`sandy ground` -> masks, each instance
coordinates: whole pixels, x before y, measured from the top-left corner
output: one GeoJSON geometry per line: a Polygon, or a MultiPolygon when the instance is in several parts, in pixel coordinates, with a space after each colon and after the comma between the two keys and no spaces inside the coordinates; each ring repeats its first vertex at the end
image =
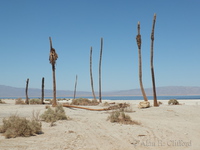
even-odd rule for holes
{"type": "MultiPolygon", "coordinates": [[[[21,137],[6,139],[0,133],[0,150],[37,150],[41,149],[46,150],[61,150],[65,149],[74,150],[137,150],[144,150],[148,149],[155,150],[186,150],[200,150],[200,144],[199,140],[200,136],[200,100],[180,100],[178,101],[184,105],[170,106],[167,105],[167,100],[162,100],[163,104],[159,107],[151,107],[147,109],[138,109],[137,106],[140,101],[135,100],[133,101],[125,101],[130,103],[134,112],[128,113],[133,120],[139,121],[142,125],[125,125],[116,123],[112,123],[106,120],[110,113],[107,111],[91,111],[73,108],[64,108],[66,113],[71,119],[69,120],[57,121],[55,126],[51,127],[49,123],[42,122],[42,129],[44,133],[36,136],[26,137],[21,137]]],[[[0,126],[2,123],[2,119],[9,116],[17,113],[20,116],[30,118],[33,111],[42,113],[46,110],[44,105],[15,105],[13,100],[5,100],[6,104],[0,104],[0,126]]],[[[102,106],[88,106],[92,108],[102,108],[102,106]]],[[[124,101],[114,101],[117,102],[126,102],[124,101]]]]}

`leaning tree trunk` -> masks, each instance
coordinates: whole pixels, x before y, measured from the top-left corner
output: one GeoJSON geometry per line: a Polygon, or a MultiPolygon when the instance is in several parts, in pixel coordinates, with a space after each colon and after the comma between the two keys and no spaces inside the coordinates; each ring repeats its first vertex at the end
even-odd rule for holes
{"type": "Polygon", "coordinates": [[[153,54],[154,50],[153,52],[154,40],[154,31],[156,19],[156,14],[154,14],[153,23],[151,37],[151,68],[152,80],[153,90],[154,102],[154,106],[157,106],[155,107],[159,106],[157,102],[156,90],[155,79],[154,73],[153,58],[153,54]]]}
{"type": "Polygon", "coordinates": [[[53,80],[53,98],[52,105],[53,107],[57,106],[56,95],[56,82],[55,71],[55,67],[56,61],[58,57],[58,56],[55,49],[52,47],[52,42],[51,37],[49,37],[50,43],[50,51],[49,60],[52,66],[52,70],[53,80]]]}
{"type": "Polygon", "coordinates": [[[78,76],[76,75],[75,85],[74,92],[74,100],[76,96],[76,92],[77,82],[78,76]]]}
{"type": "Polygon", "coordinates": [[[141,50],[141,42],[140,27],[140,22],[138,22],[138,34],[136,38],[138,47],[139,61],[139,76],[140,86],[144,100],[147,101],[148,101],[146,94],[143,87],[142,78],[142,65],[141,50]]]}
{"type": "Polygon", "coordinates": [[[26,88],[25,92],[26,94],[26,98],[25,103],[28,104],[29,104],[28,91],[29,77],[26,82],[26,88]]]}
{"type": "Polygon", "coordinates": [[[93,81],[92,68],[92,48],[91,46],[90,53],[90,74],[91,84],[92,92],[94,100],[96,100],[96,98],[94,90],[93,81]]]}
{"type": "Polygon", "coordinates": [[[42,91],[41,100],[41,104],[44,104],[44,76],[42,79],[42,91]]]}
{"type": "Polygon", "coordinates": [[[99,67],[99,100],[100,104],[102,101],[101,88],[101,66],[102,58],[103,44],[103,38],[101,38],[101,43],[100,54],[99,67]]]}

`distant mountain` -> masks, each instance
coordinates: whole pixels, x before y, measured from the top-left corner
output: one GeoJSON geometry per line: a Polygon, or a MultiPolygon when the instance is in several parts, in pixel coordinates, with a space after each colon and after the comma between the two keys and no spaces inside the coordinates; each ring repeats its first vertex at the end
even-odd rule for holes
{"type": "MultiPolygon", "coordinates": [[[[185,95],[200,95],[200,87],[196,87],[180,86],[168,86],[164,87],[158,87],[156,91],[158,96],[164,96],[185,95]]],[[[18,88],[9,86],[1,85],[0,86],[0,97],[25,97],[25,88],[18,88]]],[[[135,96],[133,95],[141,96],[142,94],[140,89],[132,89],[130,90],[111,91],[106,92],[102,92],[102,95],[105,96],[135,96]]],[[[60,97],[72,97],[74,93],[73,91],[67,90],[57,90],[57,96],[60,97]]],[[[28,91],[28,96],[31,97],[41,97],[41,89],[29,88],[28,91]]],[[[78,96],[92,96],[92,94],[91,92],[83,91],[77,91],[76,94],[78,96]]],[[[52,97],[52,90],[46,89],[45,92],[45,97],[52,97]]],[[[145,91],[147,95],[152,95],[152,88],[146,88],[145,91]]]]}

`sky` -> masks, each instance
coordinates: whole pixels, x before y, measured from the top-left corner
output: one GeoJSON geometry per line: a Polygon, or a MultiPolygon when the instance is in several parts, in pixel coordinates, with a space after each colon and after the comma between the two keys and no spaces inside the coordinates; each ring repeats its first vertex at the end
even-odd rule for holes
{"type": "Polygon", "coordinates": [[[75,79],[78,74],[77,91],[91,91],[89,65],[91,45],[93,49],[93,67],[94,90],[98,92],[99,83],[98,79],[100,47],[100,39],[103,38],[102,71],[102,91],[107,91],[126,90],[140,88],[139,84],[138,65],[138,48],[136,43],[137,27],[138,20],[141,25],[142,47],[142,71],[143,84],[146,89],[152,87],[150,64],[150,51],[151,41],[150,37],[154,12],[157,16],[155,28],[154,53],[154,70],[157,87],[168,86],[200,86],[200,71],[199,67],[200,63],[200,8],[200,0],[195,0],[117,0],[47,0],[0,0],[0,85],[24,88],[29,77],[29,88],[41,88],[42,78],[45,77],[45,89],[52,89],[53,85],[52,80],[52,69],[49,60],[49,53],[50,49],[49,42],[49,37],[52,37],[53,46],[56,50],[58,57],[56,64],[56,80],[57,90],[74,90],[75,79]]]}

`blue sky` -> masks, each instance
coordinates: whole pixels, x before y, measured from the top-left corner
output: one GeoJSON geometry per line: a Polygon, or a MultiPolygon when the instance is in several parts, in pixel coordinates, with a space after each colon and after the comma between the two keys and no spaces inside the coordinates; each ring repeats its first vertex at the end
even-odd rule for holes
{"type": "Polygon", "coordinates": [[[75,76],[78,75],[78,81],[77,90],[82,91],[91,91],[89,71],[89,59],[90,47],[93,46],[93,74],[95,91],[98,91],[98,69],[100,45],[100,38],[104,37],[104,42],[102,62],[102,90],[106,91],[123,90],[139,88],[138,71],[138,51],[135,38],[137,34],[137,21],[141,22],[143,73],[143,83],[145,88],[152,87],[150,67],[150,37],[154,12],[157,16],[155,31],[154,56],[154,67],[157,87],[162,86],[200,86],[200,71],[199,67],[200,63],[200,18],[200,1],[198,0],[141,0],[139,1],[133,0],[58,0],[17,0],[0,0],[0,53],[0,64],[0,84],[17,87],[25,87],[26,79],[30,78],[29,85],[30,88],[41,88],[41,83],[42,77],[45,77],[45,89],[52,89],[52,73],[51,66],[48,59],[49,55],[49,36],[52,36],[53,46],[57,52],[59,57],[57,61],[56,70],[57,90],[74,90],[75,76]]]}

